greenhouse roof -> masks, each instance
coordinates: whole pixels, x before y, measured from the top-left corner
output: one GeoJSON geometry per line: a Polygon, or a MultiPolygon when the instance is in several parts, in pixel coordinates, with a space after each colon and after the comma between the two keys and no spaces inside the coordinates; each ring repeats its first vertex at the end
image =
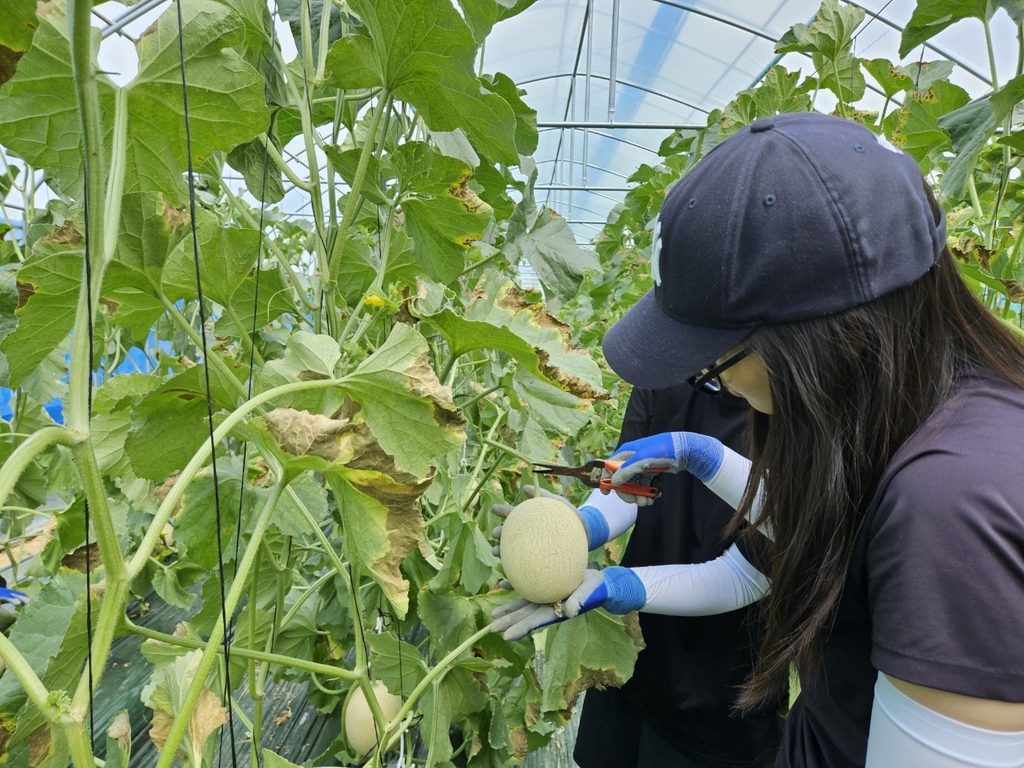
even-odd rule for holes
{"type": "MultiPolygon", "coordinates": [[[[538,170],[538,199],[569,219],[580,242],[592,239],[629,186],[628,178],[641,164],[657,162],[657,147],[673,129],[685,125],[704,126],[708,112],[725,106],[740,90],[756,85],[774,63],[811,75],[813,64],[806,54],[775,55],[775,42],[794,24],[811,22],[819,6],[818,0],[733,0],[729,3],[694,0],[539,0],[525,12],[497,25],[483,48],[482,72],[505,72],[527,93],[526,102],[537,110],[541,141],[535,154],[538,170]]],[[[976,97],[988,92],[990,66],[982,24],[968,22],[944,31],[910,53],[905,63],[949,59],[960,65],[950,78],[976,97]]],[[[855,0],[866,14],[853,40],[855,57],[899,59],[900,30],[910,18],[916,0],[855,0]]],[[[123,55],[132,57],[130,36],[137,36],[166,6],[166,2],[150,0],[129,8],[111,2],[97,7],[96,25],[104,29],[108,59],[120,61],[113,71],[124,70],[123,55]]],[[[999,12],[992,22],[993,50],[999,71],[1012,71],[1017,55],[1016,29],[1006,14],[999,12]]],[[[296,197],[297,204],[281,203],[285,213],[308,216],[308,197],[296,197]]],[[[286,24],[278,23],[286,59],[294,57],[294,46],[286,24]]],[[[829,112],[835,104],[824,90],[817,95],[816,108],[829,112]]],[[[869,92],[866,107],[881,108],[882,96],[869,92]]]]}

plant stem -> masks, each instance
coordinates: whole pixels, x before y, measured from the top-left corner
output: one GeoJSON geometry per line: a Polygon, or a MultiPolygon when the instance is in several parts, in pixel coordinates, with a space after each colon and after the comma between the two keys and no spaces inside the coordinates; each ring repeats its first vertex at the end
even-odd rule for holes
{"type": "Polygon", "coordinates": [[[63,730],[69,750],[74,768],[94,768],[95,761],[90,740],[86,732],[84,721],[76,721],[65,717],[63,730]]]}
{"type": "MultiPolygon", "coordinates": [[[[90,652],[93,663],[92,684],[98,686],[104,670],[115,632],[124,614],[124,610],[127,600],[129,582],[126,578],[108,573],[107,585],[103,595],[98,618],[95,622],[90,652]]],[[[77,719],[84,720],[92,703],[95,688],[91,689],[89,675],[82,674],[72,702],[72,715],[77,719]]]]}
{"type": "MultiPolygon", "coordinates": [[[[178,710],[157,764],[157,768],[169,768],[174,761],[178,746],[190,723],[192,713],[198,701],[207,678],[218,655],[217,646],[221,644],[225,632],[224,619],[220,618],[211,633],[192,681],[187,690],[178,710]]],[[[237,569],[224,605],[224,613],[230,621],[241,598],[254,562],[259,552],[259,544],[269,527],[274,510],[285,487],[285,479],[276,483],[259,516],[242,560],[237,569]]]]}
{"type": "MultiPolygon", "coordinates": [[[[273,664],[316,673],[334,679],[355,680],[358,676],[355,672],[345,669],[294,657],[254,650],[232,644],[230,650],[231,655],[246,659],[252,659],[268,664],[273,664]]],[[[201,641],[178,637],[137,625],[125,619],[124,626],[126,630],[134,634],[171,645],[194,650],[204,649],[208,645],[201,641]]],[[[217,646],[217,653],[223,654],[223,644],[217,646]]]]}
{"type": "MultiPolygon", "coordinates": [[[[337,237],[337,243],[344,243],[349,228],[355,215],[356,206],[361,196],[361,190],[365,180],[370,157],[373,151],[381,119],[384,112],[390,109],[391,97],[386,91],[382,91],[377,104],[366,139],[362,148],[359,160],[337,237]]],[[[329,275],[325,289],[332,297],[336,289],[338,272],[340,268],[340,259],[336,258],[330,263],[329,275]]]]}
{"type": "Polygon", "coordinates": [[[481,392],[465,402],[457,405],[461,409],[465,409],[483,399],[502,388],[502,384],[499,384],[485,391],[481,392]]]}
{"type": "MultiPolygon", "coordinates": [[[[415,703],[430,684],[436,679],[443,679],[443,677],[462,654],[490,632],[490,626],[485,626],[471,636],[443,658],[437,665],[430,669],[421,681],[413,690],[392,722],[401,723],[412,709],[415,703]]],[[[400,737],[401,731],[390,736],[390,740],[386,743],[388,749],[395,745],[395,739],[400,737]]]]}
{"type": "Polygon", "coordinates": [[[33,462],[36,457],[53,445],[73,446],[76,438],[68,430],[58,426],[45,427],[34,433],[18,446],[4,462],[0,467],[0,506],[3,506],[26,468],[33,462]]]}
{"type": "Polygon", "coordinates": [[[270,158],[284,174],[295,187],[305,192],[310,193],[312,188],[309,182],[302,180],[288,164],[265,132],[256,138],[264,145],[270,158]]]}
{"type": "Polygon", "coordinates": [[[988,58],[990,66],[991,85],[994,92],[999,90],[996,62],[995,61],[991,31],[988,19],[982,19],[985,35],[988,58]]]}
{"type": "Polygon", "coordinates": [[[968,176],[967,186],[975,216],[979,221],[984,219],[984,215],[976,187],[973,173],[968,176]]]}
{"type": "MultiPolygon", "coordinates": [[[[298,107],[300,112],[309,173],[310,199],[313,211],[315,236],[314,241],[321,286],[328,274],[330,260],[324,235],[325,220],[323,213],[323,203],[314,135],[312,104],[315,77],[312,47],[312,36],[309,14],[309,4],[301,1],[301,35],[303,78],[303,89],[298,107]]],[[[333,329],[336,317],[333,286],[327,286],[316,304],[320,307],[314,318],[315,333],[321,333],[323,314],[327,314],[329,329],[333,329]]]]}
{"type": "Polygon", "coordinates": [[[72,452],[84,486],[85,497],[89,507],[107,577],[109,587],[113,580],[123,581],[127,579],[126,565],[121,551],[110,510],[102,475],[97,462],[90,438],[73,446],[72,452]]]}

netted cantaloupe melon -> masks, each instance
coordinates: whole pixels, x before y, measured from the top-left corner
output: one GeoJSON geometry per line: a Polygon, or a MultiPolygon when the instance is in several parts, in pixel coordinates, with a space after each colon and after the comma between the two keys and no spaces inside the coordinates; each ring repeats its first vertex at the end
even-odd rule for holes
{"type": "MultiPolygon", "coordinates": [[[[349,701],[344,718],[344,734],[355,753],[359,755],[366,755],[375,748],[378,742],[378,737],[371,711],[362,688],[357,688],[349,701]]],[[[376,680],[372,682],[373,691],[386,720],[390,721],[397,715],[403,705],[402,697],[390,693],[383,682],[376,680]]]]}
{"type": "Polygon", "coordinates": [[[540,497],[525,501],[510,512],[503,526],[500,543],[502,564],[507,578],[520,595],[536,603],[555,603],[565,599],[582,583],[587,563],[587,535],[575,511],[566,504],[556,499],[540,497]]]}

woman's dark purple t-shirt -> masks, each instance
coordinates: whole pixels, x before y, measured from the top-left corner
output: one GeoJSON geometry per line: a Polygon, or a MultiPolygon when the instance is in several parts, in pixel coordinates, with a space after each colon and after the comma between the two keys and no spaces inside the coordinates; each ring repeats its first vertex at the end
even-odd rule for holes
{"type": "Polygon", "coordinates": [[[864,764],[875,678],[879,670],[892,677],[925,686],[981,698],[1024,703],[1024,390],[986,373],[964,377],[956,395],[926,421],[893,458],[868,509],[832,631],[826,643],[821,673],[806,682],[787,722],[777,765],[797,768],[843,768],[864,764]]]}

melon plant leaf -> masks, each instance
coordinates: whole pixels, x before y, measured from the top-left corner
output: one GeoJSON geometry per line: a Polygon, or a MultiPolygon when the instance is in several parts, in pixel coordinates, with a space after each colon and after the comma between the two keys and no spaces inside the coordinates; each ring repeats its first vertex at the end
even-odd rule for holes
{"type": "Polygon", "coordinates": [[[1009,81],[998,91],[990,96],[991,103],[996,123],[1001,124],[1013,114],[1014,109],[1024,98],[1024,75],[1019,75],[1009,81]]]}
{"type": "Polygon", "coordinates": [[[457,0],[462,10],[464,19],[471,30],[476,41],[481,44],[490,32],[496,20],[498,12],[498,5],[496,0],[457,0]]]}
{"type": "MultiPolygon", "coordinates": [[[[58,6],[41,18],[30,48],[19,61],[16,75],[0,88],[0,104],[4,105],[0,118],[0,143],[35,168],[48,170],[47,183],[56,190],[74,198],[79,198],[82,190],[83,171],[80,122],[75,99],[67,97],[75,92],[69,54],[68,21],[63,7],[58,6]]],[[[97,85],[101,115],[113,115],[115,86],[106,75],[97,74],[97,85]]],[[[100,30],[92,29],[92,45],[94,51],[98,49],[100,30]]]]}
{"type": "Polygon", "coordinates": [[[543,690],[543,711],[566,711],[572,708],[581,692],[594,686],[609,687],[620,687],[631,677],[638,652],[645,647],[636,613],[616,616],[599,609],[548,628],[545,649],[545,664],[543,690]]]}
{"type": "Polygon", "coordinates": [[[548,302],[557,311],[563,302],[573,298],[578,292],[586,271],[601,269],[596,254],[577,245],[575,236],[563,217],[543,206],[528,230],[513,238],[510,223],[509,237],[502,249],[513,264],[524,258],[532,265],[547,293],[548,302]]]}
{"type": "Polygon", "coordinates": [[[775,48],[776,53],[803,52],[810,54],[821,86],[830,90],[844,103],[853,103],[863,96],[866,85],[859,61],[852,56],[852,41],[854,33],[864,19],[865,13],[862,9],[847,5],[840,5],[838,0],[823,0],[814,21],[809,26],[802,24],[795,25],[780,38],[775,48]]]}
{"type": "Polygon", "coordinates": [[[417,604],[418,614],[431,636],[432,642],[441,656],[445,655],[477,631],[477,610],[468,598],[453,592],[438,593],[432,590],[420,592],[417,604]]]}
{"type": "MultiPolygon", "coordinates": [[[[282,107],[289,104],[289,100],[284,75],[280,70],[271,47],[271,38],[273,23],[269,6],[259,0],[217,0],[235,13],[244,25],[244,40],[234,47],[242,56],[266,81],[266,97],[275,107],[282,107]]],[[[312,24],[315,36],[319,30],[319,23],[312,24]]],[[[280,43],[276,47],[279,55],[280,43]]],[[[319,8],[323,5],[314,2],[319,8]]],[[[301,39],[301,35],[296,35],[297,39],[301,39]]],[[[319,15],[311,17],[319,19],[319,15]]],[[[338,15],[336,10],[332,15],[338,15]]]]}
{"type": "MultiPolygon", "coordinates": [[[[169,379],[158,389],[147,395],[131,412],[131,425],[124,446],[134,470],[139,477],[160,482],[185,466],[209,435],[207,423],[206,387],[203,365],[197,365],[169,379]]],[[[217,369],[210,370],[211,388],[210,394],[214,411],[234,408],[237,398],[236,391],[217,369]]]]}
{"type": "Polygon", "coordinates": [[[263,764],[264,768],[300,768],[300,767],[268,749],[264,749],[262,753],[263,764]]]}
{"type": "Polygon", "coordinates": [[[397,469],[386,455],[374,443],[367,445],[363,454],[354,456],[343,466],[336,466],[327,472],[328,480],[337,500],[344,528],[346,551],[351,562],[363,565],[382,588],[400,618],[404,618],[408,610],[408,582],[400,572],[401,563],[422,537],[423,520],[416,501],[430,483],[430,478],[420,480],[397,469]]]}
{"type": "MultiPolygon", "coordinates": [[[[48,582],[42,589],[21,611],[8,637],[49,690],[71,690],[80,670],[86,653],[85,608],[85,574],[65,569],[48,582]]],[[[8,674],[0,678],[0,734],[5,745],[5,758],[13,765],[29,765],[29,746],[47,745],[49,737],[45,716],[30,703],[16,676],[8,674]]]]}
{"type": "Polygon", "coordinates": [[[947,194],[953,196],[961,196],[966,188],[969,175],[973,173],[975,163],[980,152],[988,143],[988,139],[994,134],[996,123],[992,102],[987,98],[970,103],[937,119],[938,126],[948,131],[953,151],[956,152],[956,158],[951,162],[940,180],[940,188],[947,194]]]}
{"type": "Polygon", "coordinates": [[[413,253],[425,274],[446,284],[458,276],[465,267],[466,253],[472,243],[483,239],[483,233],[492,218],[492,209],[477,196],[467,183],[473,172],[463,161],[441,155],[422,142],[409,142],[398,148],[390,157],[390,163],[399,180],[400,201],[408,233],[413,237],[413,253]]]}
{"type": "Polygon", "coordinates": [[[576,434],[588,421],[588,415],[580,409],[580,400],[573,395],[535,378],[518,374],[513,379],[514,392],[528,407],[531,419],[535,419],[545,432],[552,436],[568,436],[576,434]]]}
{"type": "MultiPolygon", "coordinates": [[[[915,89],[915,81],[886,58],[877,58],[871,60],[863,59],[862,63],[864,67],[884,92],[886,98],[890,98],[899,93],[915,89]]],[[[926,84],[921,90],[926,90],[928,86],[926,84]]]]}
{"type": "Polygon", "coordinates": [[[332,45],[327,61],[326,83],[344,90],[382,86],[396,98],[413,105],[431,130],[448,131],[461,127],[476,147],[490,157],[507,165],[518,165],[515,137],[516,120],[508,103],[498,94],[481,92],[481,85],[472,69],[478,45],[469,28],[452,5],[431,0],[353,0],[348,4],[364,24],[332,45]]]}
{"type": "Polygon", "coordinates": [[[375,277],[377,272],[371,247],[363,236],[359,235],[338,242],[332,257],[332,262],[340,260],[338,268],[338,292],[349,306],[353,306],[364,297],[375,277]]]}
{"type": "MultiPolygon", "coordinates": [[[[261,234],[255,229],[222,226],[211,214],[202,211],[199,215],[198,236],[202,285],[204,296],[222,305],[231,305],[234,293],[247,277],[255,262],[261,234]]],[[[181,299],[191,300],[198,297],[192,237],[182,239],[168,257],[162,274],[162,290],[167,299],[174,301],[181,299]]],[[[251,315],[251,305],[245,315],[251,315]]]]}
{"type": "Polygon", "coordinates": [[[18,387],[68,335],[72,329],[82,277],[82,235],[74,223],[69,219],[62,227],[38,241],[31,257],[17,274],[17,287],[19,294],[19,305],[16,311],[19,326],[0,343],[0,350],[6,357],[9,368],[9,382],[12,387],[18,387]]]}
{"type": "Polygon", "coordinates": [[[533,348],[540,357],[540,368],[544,378],[549,380],[562,389],[578,397],[589,399],[600,399],[606,396],[602,386],[601,372],[594,360],[583,351],[572,346],[572,333],[570,327],[549,314],[542,303],[528,303],[509,278],[495,271],[488,270],[478,283],[466,311],[466,320],[506,328],[533,348]]]}
{"type": "Polygon", "coordinates": [[[537,112],[524,101],[522,97],[526,92],[522,89],[518,88],[513,80],[505,74],[498,72],[493,75],[483,77],[480,81],[486,90],[499,95],[507,102],[512,109],[516,120],[515,139],[517,152],[521,155],[530,156],[537,150],[539,138],[537,127],[537,112]]]}
{"type": "Polygon", "coordinates": [[[958,86],[943,81],[939,81],[932,84],[926,92],[912,92],[905,101],[899,112],[893,114],[895,125],[891,132],[890,139],[894,145],[903,149],[914,157],[923,173],[930,171],[935,158],[951,148],[948,135],[938,124],[938,118],[962,107],[968,103],[969,97],[966,92],[958,86]]]}
{"type": "Polygon", "coordinates": [[[251,141],[240,144],[229,152],[226,159],[230,165],[241,173],[248,190],[256,199],[266,203],[276,203],[281,201],[285,194],[281,170],[267,155],[267,150],[258,138],[251,141]]]}
{"type": "MultiPolygon", "coordinates": [[[[362,153],[361,149],[353,149],[343,150],[339,147],[333,145],[326,148],[326,154],[333,167],[351,188],[355,179],[360,157],[362,153]]],[[[368,201],[378,205],[387,206],[392,203],[380,185],[380,178],[381,172],[380,163],[375,156],[370,155],[361,189],[361,193],[368,201]]]]}
{"type": "Polygon", "coordinates": [[[105,759],[105,768],[129,768],[129,763],[132,743],[130,718],[127,710],[121,710],[114,718],[107,732],[105,759]]]}
{"type": "Polygon", "coordinates": [[[966,18],[974,18],[984,21],[990,19],[995,9],[989,0],[918,0],[910,19],[903,29],[899,51],[900,58],[904,58],[917,46],[925,42],[954,23],[966,18]]]}
{"type": "MultiPolygon", "coordinates": [[[[175,519],[174,537],[181,556],[211,572],[218,568],[216,511],[211,468],[206,467],[189,486],[184,495],[182,506],[175,519]]],[[[221,537],[224,563],[234,561],[236,533],[240,508],[242,512],[242,533],[249,527],[262,493],[247,483],[242,483],[240,459],[218,459],[219,494],[221,509],[221,537]],[[243,495],[240,505],[239,492],[243,495]]]]}
{"type": "Polygon", "coordinates": [[[0,85],[8,81],[15,73],[18,62],[25,51],[29,50],[33,36],[39,24],[36,13],[37,0],[8,0],[4,7],[5,24],[0,31],[0,85]]]}
{"type": "MultiPolygon", "coordinates": [[[[334,378],[336,366],[341,358],[341,351],[337,341],[326,334],[315,334],[304,331],[295,331],[288,339],[284,356],[267,362],[256,376],[257,391],[263,392],[271,388],[299,381],[334,378]]],[[[275,400],[276,404],[319,413],[329,413],[335,411],[344,402],[344,393],[333,388],[329,390],[317,390],[283,395],[275,400]]]]}
{"type": "MultiPolygon", "coordinates": [[[[231,316],[226,314],[217,319],[216,335],[220,337],[239,337],[242,331],[251,334],[253,321],[253,310],[256,306],[255,324],[258,331],[282,315],[295,312],[295,304],[291,288],[285,281],[279,269],[272,268],[259,271],[258,297],[255,270],[251,270],[231,294],[231,306],[243,323],[243,329],[237,328],[231,316]]],[[[204,291],[206,286],[204,277],[204,291]]]]}
{"type": "Polygon", "coordinates": [[[933,83],[947,79],[954,69],[953,62],[945,60],[939,60],[931,62],[913,62],[895,68],[902,74],[909,78],[912,83],[912,90],[919,91],[927,90],[933,83]]]}
{"type": "MultiPolygon", "coordinates": [[[[193,651],[155,669],[148,685],[142,690],[142,700],[154,711],[149,734],[158,751],[162,751],[169,732],[181,707],[187,690],[199,664],[201,652],[193,651]]],[[[176,754],[183,768],[199,768],[212,762],[217,740],[211,738],[227,720],[227,711],[220,703],[219,697],[208,687],[204,686],[201,691],[198,703],[192,711],[184,737],[180,743],[176,754]]]]}
{"type": "MultiPolygon", "coordinates": [[[[215,150],[227,151],[267,130],[270,115],[265,101],[265,80],[230,47],[243,43],[245,32],[243,22],[225,6],[211,0],[197,0],[183,7],[186,73],[189,95],[189,122],[194,160],[199,165],[215,150]]],[[[187,168],[187,161],[176,13],[166,12],[138,41],[139,72],[128,88],[128,146],[125,191],[161,190],[177,205],[188,199],[182,174],[187,168]]]]}
{"type": "Polygon", "coordinates": [[[383,345],[343,379],[341,386],[362,408],[366,420],[384,451],[393,456],[398,467],[420,477],[428,476],[432,459],[461,446],[465,439],[466,418],[452,403],[451,390],[440,383],[429,363],[429,349],[425,339],[408,325],[399,322],[383,345]]]}
{"type": "Polygon", "coordinates": [[[507,354],[519,363],[522,369],[538,377],[545,377],[540,368],[541,354],[547,360],[548,356],[546,352],[535,348],[511,331],[506,328],[479,321],[468,320],[458,316],[452,310],[445,308],[435,314],[418,316],[422,321],[442,334],[448,343],[450,353],[454,358],[476,349],[492,349],[507,354]]]}
{"type": "Polygon", "coordinates": [[[419,649],[415,646],[397,638],[393,632],[387,632],[367,634],[366,641],[372,654],[371,658],[375,676],[383,682],[392,693],[408,696],[427,674],[427,668],[423,661],[419,649]]]}

